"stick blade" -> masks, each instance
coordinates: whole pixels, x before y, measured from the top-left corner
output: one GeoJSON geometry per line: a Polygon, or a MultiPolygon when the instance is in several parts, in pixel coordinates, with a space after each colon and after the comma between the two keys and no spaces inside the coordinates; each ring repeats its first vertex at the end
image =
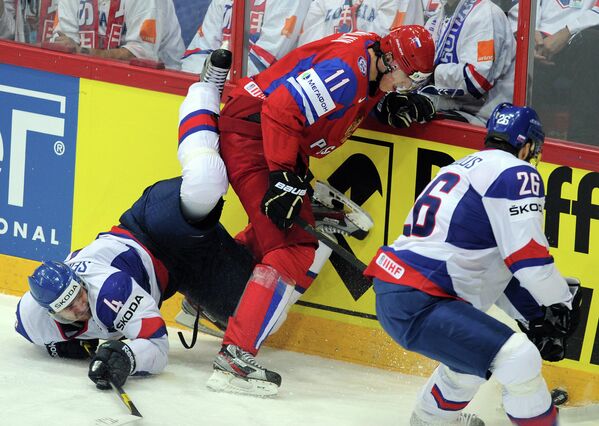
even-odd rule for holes
{"type": "Polygon", "coordinates": [[[130,424],[141,421],[144,418],[128,414],[124,414],[122,415],[107,416],[100,418],[96,419],[94,425],[97,426],[118,426],[123,425],[130,424]]]}

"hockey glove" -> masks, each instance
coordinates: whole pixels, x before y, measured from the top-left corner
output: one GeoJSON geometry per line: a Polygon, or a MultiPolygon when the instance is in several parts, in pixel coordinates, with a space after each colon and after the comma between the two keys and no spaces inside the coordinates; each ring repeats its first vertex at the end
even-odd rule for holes
{"type": "Polygon", "coordinates": [[[95,355],[91,361],[88,376],[96,385],[97,389],[106,390],[111,388],[110,384],[111,382],[116,386],[122,386],[126,382],[127,378],[135,369],[135,358],[130,348],[125,344],[120,341],[107,341],[100,345],[95,355]]]}
{"type": "Polygon", "coordinates": [[[54,357],[76,359],[86,359],[90,357],[90,351],[95,351],[99,343],[98,339],[84,340],[76,339],[62,342],[53,342],[45,345],[50,356],[54,357]],[[87,349],[84,347],[87,346],[87,349]]]}
{"type": "Polygon", "coordinates": [[[390,92],[376,105],[375,114],[382,123],[390,125],[396,128],[406,128],[410,126],[412,122],[424,123],[430,121],[434,118],[436,111],[433,103],[428,97],[418,94],[400,94],[396,92],[390,92]]]}
{"type": "Polygon", "coordinates": [[[518,325],[527,335],[530,341],[536,345],[540,352],[543,359],[549,361],[554,362],[562,360],[565,356],[568,338],[575,332],[578,326],[580,317],[580,308],[582,300],[580,289],[580,282],[577,278],[566,277],[569,289],[573,296],[572,309],[561,303],[556,304],[543,308],[544,313],[544,317],[531,321],[526,324],[518,321],[518,325]]]}
{"type": "Polygon", "coordinates": [[[303,203],[303,199],[307,192],[308,186],[303,179],[298,176],[294,173],[289,171],[272,171],[269,177],[269,187],[264,196],[261,205],[263,213],[280,229],[287,229],[291,227],[295,218],[299,215],[303,203]]]}

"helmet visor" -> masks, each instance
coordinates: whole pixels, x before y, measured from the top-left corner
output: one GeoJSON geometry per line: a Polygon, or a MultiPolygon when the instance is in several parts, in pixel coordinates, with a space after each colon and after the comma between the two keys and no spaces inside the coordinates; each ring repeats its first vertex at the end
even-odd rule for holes
{"type": "Polygon", "coordinates": [[[89,311],[89,306],[84,290],[82,292],[83,284],[80,278],[73,274],[73,278],[63,292],[51,305],[49,312],[52,317],[58,321],[64,323],[69,323],[84,320],[89,311]]]}

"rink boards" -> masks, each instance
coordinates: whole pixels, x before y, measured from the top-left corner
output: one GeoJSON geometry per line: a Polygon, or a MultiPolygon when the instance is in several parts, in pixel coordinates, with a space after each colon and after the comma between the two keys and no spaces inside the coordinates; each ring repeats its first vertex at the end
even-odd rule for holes
{"type": "MultiPolygon", "coordinates": [[[[180,174],[177,159],[177,114],[180,96],[0,64],[0,254],[0,291],[20,295],[26,290],[26,277],[42,259],[61,259],[70,251],[88,243],[98,234],[116,223],[120,214],[154,181],[180,174]]],[[[440,167],[469,153],[471,149],[374,131],[359,129],[345,145],[322,160],[313,160],[311,168],[317,179],[326,180],[348,194],[372,215],[375,225],[365,241],[347,240],[350,249],[366,264],[380,245],[392,242],[401,232],[404,219],[415,197],[440,167]]],[[[568,351],[568,359],[544,368],[551,385],[567,386],[574,401],[599,400],[599,334],[599,297],[592,297],[599,286],[593,265],[599,250],[599,201],[593,191],[599,184],[599,173],[555,164],[541,163],[539,169],[547,188],[546,231],[558,267],[563,274],[578,277],[584,285],[583,322],[568,351]]],[[[387,337],[376,321],[373,292],[370,284],[340,260],[333,258],[325,267],[313,286],[293,309],[284,328],[268,340],[269,345],[422,375],[430,372],[435,363],[402,350],[387,337]]],[[[229,191],[223,221],[232,234],[245,226],[246,218],[234,193],[229,191]]],[[[163,306],[165,316],[171,323],[180,299],[174,298],[163,306]]]]}

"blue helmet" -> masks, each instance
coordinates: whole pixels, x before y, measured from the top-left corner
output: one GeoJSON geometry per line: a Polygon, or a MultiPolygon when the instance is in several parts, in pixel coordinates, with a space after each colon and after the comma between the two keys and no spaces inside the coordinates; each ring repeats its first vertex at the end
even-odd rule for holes
{"type": "Polygon", "coordinates": [[[57,313],[68,306],[76,297],[81,289],[82,283],[81,279],[65,264],[61,262],[47,261],[38,267],[28,279],[30,288],[30,292],[36,302],[43,307],[47,309],[52,313],[57,313]]]}
{"type": "Polygon", "coordinates": [[[498,139],[506,142],[518,150],[528,142],[532,142],[533,146],[531,151],[530,158],[536,158],[541,151],[545,136],[538,116],[534,109],[527,107],[519,107],[515,106],[510,103],[501,103],[495,108],[487,122],[487,137],[498,139]]]}

